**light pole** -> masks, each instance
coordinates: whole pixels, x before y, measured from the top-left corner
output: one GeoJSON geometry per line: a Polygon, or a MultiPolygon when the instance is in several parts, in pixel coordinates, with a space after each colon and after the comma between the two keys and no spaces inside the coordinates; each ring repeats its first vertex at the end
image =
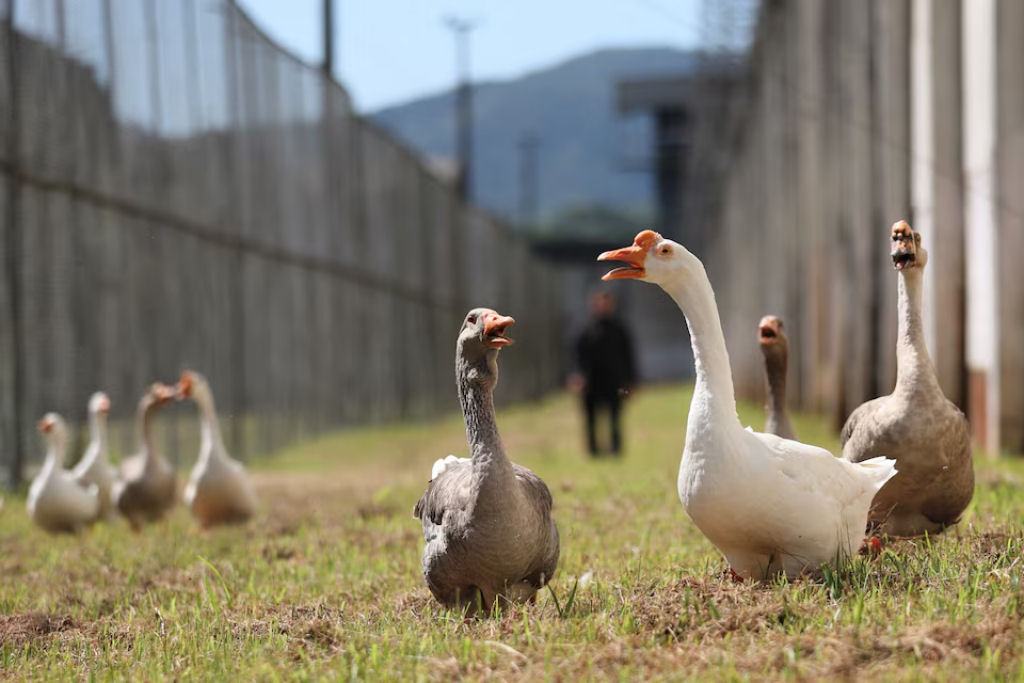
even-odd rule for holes
{"type": "Polygon", "coordinates": [[[520,159],[520,219],[521,227],[528,229],[536,229],[538,218],[538,150],[540,142],[536,134],[527,131],[521,138],[519,143],[520,159]]]}
{"type": "Polygon", "coordinates": [[[455,105],[456,109],[455,124],[455,149],[458,166],[456,178],[456,191],[460,198],[467,202],[471,201],[472,149],[472,92],[470,80],[469,33],[476,27],[476,22],[456,17],[446,17],[445,22],[446,26],[453,31],[456,41],[456,63],[458,82],[455,105]]]}

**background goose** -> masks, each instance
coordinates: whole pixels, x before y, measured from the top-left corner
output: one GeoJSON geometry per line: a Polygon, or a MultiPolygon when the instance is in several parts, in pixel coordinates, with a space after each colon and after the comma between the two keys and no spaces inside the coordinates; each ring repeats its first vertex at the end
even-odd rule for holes
{"type": "Polygon", "coordinates": [[[91,484],[88,488],[79,485],[72,474],[63,468],[68,439],[66,423],[57,413],[48,413],[38,422],[38,429],[46,442],[47,452],[43,467],[30,486],[27,502],[28,513],[36,524],[49,532],[75,532],[96,518],[100,508],[97,487],[91,484]]]}
{"type": "Polygon", "coordinates": [[[862,544],[869,505],[873,496],[894,473],[894,462],[880,457],[857,465],[834,457],[824,449],[742,428],[737,415],[729,360],[714,294],[702,263],[682,246],[649,230],[639,233],[632,246],[601,254],[598,260],[616,260],[629,264],[606,273],[604,279],[639,279],[660,285],[676,302],[686,317],[696,366],[696,380],[687,423],[686,440],[679,471],[678,491],[682,504],[699,529],[722,552],[735,576],[760,580],[783,571],[790,578],[855,554],[862,544]]]}
{"type": "Polygon", "coordinates": [[[254,514],[257,504],[256,497],[242,464],[229,456],[223,442],[215,407],[212,391],[207,380],[197,372],[184,371],[177,385],[177,394],[180,399],[192,399],[199,409],[201,436],[199,456],[193,468],[184,493],[184,501],[204,529],[217,524],[245,522],[254,514]]]}
{"type": "Polygon", "coordinates": [[[897,272],[898,290],[897,378],[894,393],[864,403],[851,413],[841,433],[843,457],[852,462],[860,462],[882,454],[896,458],[899,474],[877,494],[869,518],[884,533],[896,536],[912,536],[938,532],[957,522],[973,496],[974,475],[968,423],[962,412],[943,395],[925,343],[921,311],[924,268],[927,262],[927,252],[921,245],[921,239],[904,220],[893,224],[890,234],[893,265],[897,272]]]}
{"type": "Polygon", "coordinates": [[[176,477],[173,469],[158,452],[152,437],[152,418],[154,411],[174,397],[174,391],[164,384],[154,383],[140,400],[137,411],[137,424],[140,447],[140,452],[124,460],[121,464],[118,481],[114,484],[112,496],[115,506],[122,515],[126,517],[134,530],[139,531],[143,523],[159,520],[174,505],[176,489],[176,477]]]}
{"type": "Polygon", "coordinates": [[[766,420],[764,431],[788,439],[795,439],[795,434],[788,411],[786,396],[786,385],[788,361],[788,337],[785,332],[782,320],[775,316],[767,315],[760,320],[758,328],[758,340],[765,362],[766,392],[766,420]]]}
{"type": "Polygon", "coordinates": [[[498,380],[498,350],[512,342],[504,333],[514,320],[487,309],[480,308],[469,311],[457,339],[456,376],[459,397],[465,420],[471,459],[449,457],[434,462],[432,479],[413,512],[421,520],[425,544],[422,556],[422,571],[427,584],[436,599],[448,607],[460,604],[489,610],[497,597],[516,602],[530,599],[552,578],[559,556],[559,534],[551,515],[552,499],[546,484],[533,472],[509,461],[497,430],[492,395],[498,380]]]}
{"type": "Polygon", "coordinates": [[[116,512],[111,499],[111,490],[117,475],[116,471],[108,459],[107,420],[110,409],[110,400],[104,392],[95,392],[91,397],[88,405],[90,432],[90,441],[82,458],[71,472],[80,485],[94,484],[97,488],[100,506],[99,516],[108,519],[112,518],[116,512]]]}

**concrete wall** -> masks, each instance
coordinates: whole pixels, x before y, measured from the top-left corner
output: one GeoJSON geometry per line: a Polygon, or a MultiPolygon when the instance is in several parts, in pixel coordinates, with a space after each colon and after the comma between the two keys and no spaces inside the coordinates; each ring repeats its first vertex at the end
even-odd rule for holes
{"type": "Polygon", "coordinates": [[[1021,77],[1021,66],[1024,62],[1024,4],[1015,0],[999,0],[996,13],[996,126],[998,143],[996,154],[997,183],[996,188],[998,203],[995,270],[995,284],[998,297],[996,307],[998,323],[997,349],[998,405],[995,411],[998,422],[1000,443],[1015,450],[1024,450],[1024,274],[1021,269],[1021,260],[1024,256],[1024,89],[1021,77]]]}
{"type": "Polygon", "coordinates": [[[707,266],[716,290],[739,394],[757,398],[762,393],[761,360],[755,341],[755,324],[765,312],[783,316],[792,342],[792,400],[804,407],[829,412],[838,426],[860,402],[890,392],[895,381],[896,277],[888,258],[890,225],[905,218],[920,231],[930,255],[926,291],[927,340],[946,396],[967,410],[980,443],[991,449],[1024,450],[1024,280],[1014,268],[1024,249],[1024,96],[1018,72],[1024,60],[1024,4],[1011,0],[884,0],[777,0],[763,4],[745,90],[730,117],[735,122],[725,141],[730,150],[707,266]]]}

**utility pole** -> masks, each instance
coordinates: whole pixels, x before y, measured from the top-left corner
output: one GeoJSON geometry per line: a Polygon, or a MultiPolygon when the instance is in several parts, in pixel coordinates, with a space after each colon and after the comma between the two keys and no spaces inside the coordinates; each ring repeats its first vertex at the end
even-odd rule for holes
{"type": "Polygon", "coordinates": [[[538,220],[538,149],[540,145],[539,138],[532,132],[527,132],[520,137],[519,148],[520,156],[519,160],[520,164],[519,190],[520,194],[520,223],[523,228],[536,228],[538,220]]]}
{"type": "Polygon", "coordinates": [[[476,27],[476,22],[456,17],[448,17],[445,21],[446,26],[451,29],[456,40],[456,63],[458,82],[456,97],[456,110],[455,139],[458,168],[456,179],[456,189],[458,196],[467,202],[472,200],[471,186],[472,164],[472,92],[470,80],[469,33],[476,27]]]}
{"type": "Polygon", "coordinates": [[[323,38],[323,53],[322,70],[328,78],[333,78],[334,54],[334,0],[323,0],[322,10],[323,14],[322,22],[323,38]]]}

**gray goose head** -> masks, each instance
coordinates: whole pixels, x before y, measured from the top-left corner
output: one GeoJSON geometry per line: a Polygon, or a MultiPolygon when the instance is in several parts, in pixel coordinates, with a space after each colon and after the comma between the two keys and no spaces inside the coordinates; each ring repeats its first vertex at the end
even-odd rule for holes
{"type": "Polygon", "coordinates": [[[760,321],[758,327],[758,338],[761,350],[766,360],[769,365],[778,364],[785,368],[788,355],[788,338],[785,332],[782,320],[772,315],[766,315],[760,321]]]}
{"type": "Polygon", "coordinates": [[[493,390],[498,379],[497,360],[498,351],[505,346],[512,344],[513,340],[505,336],[506,329],[516,321],[511,317],[502,315],[491,309],[483,308],[475,308],[467,313],[457,340],[457,365],[461,382],[476,384],[487,390],[493,390]]]}

